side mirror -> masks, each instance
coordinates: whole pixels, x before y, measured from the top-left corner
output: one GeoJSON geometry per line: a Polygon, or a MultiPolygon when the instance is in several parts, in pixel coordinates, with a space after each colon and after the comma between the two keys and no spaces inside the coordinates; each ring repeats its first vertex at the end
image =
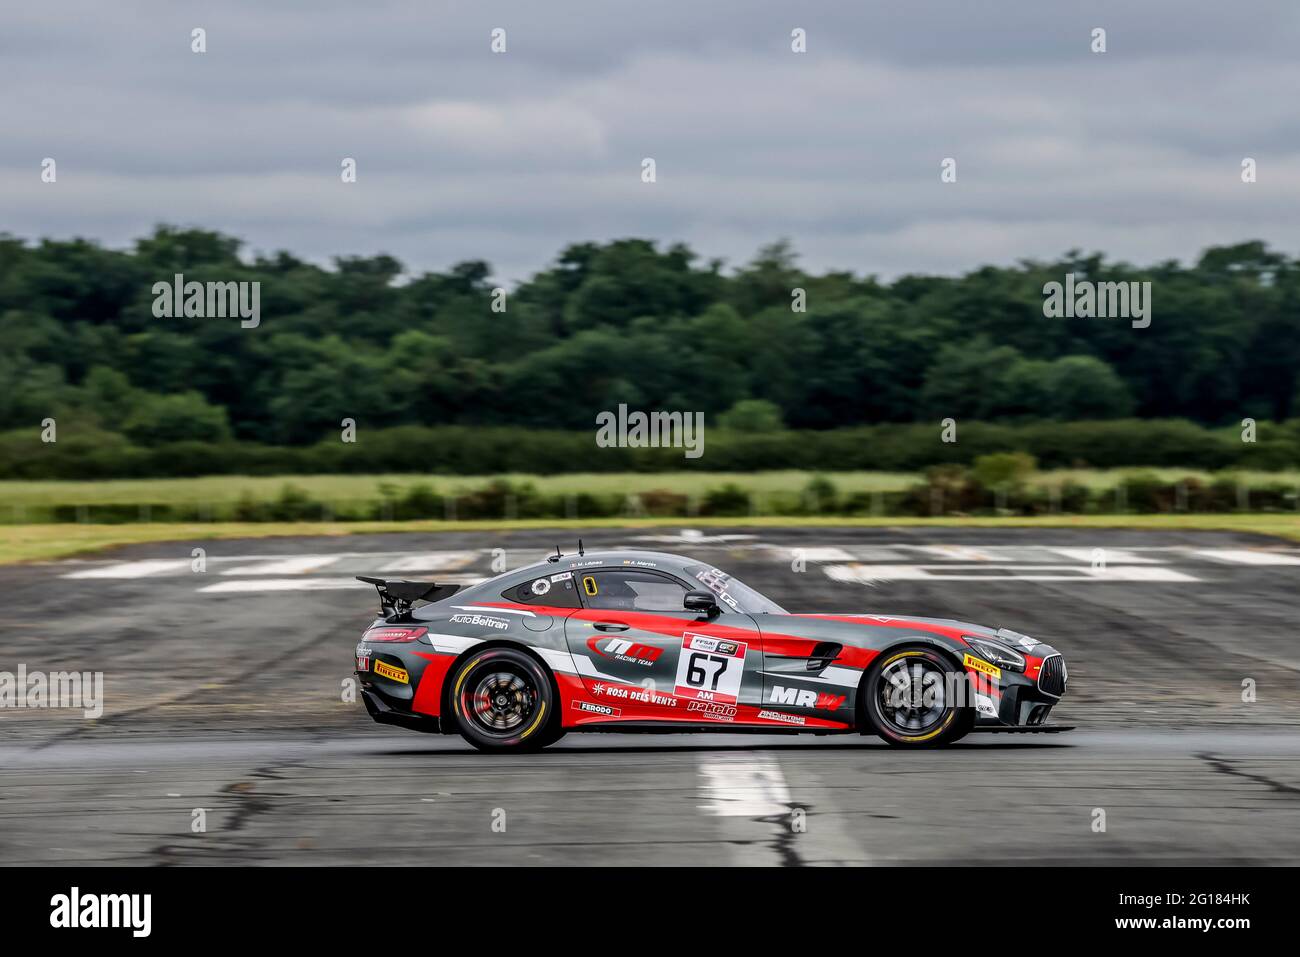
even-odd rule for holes
{"type": "Polygon", "coordinates": [[[688,591],[684,597],[684,609],[699,612],[711,617],[719,613],[716,597],[711,592],[702,590],[688,591]]]}

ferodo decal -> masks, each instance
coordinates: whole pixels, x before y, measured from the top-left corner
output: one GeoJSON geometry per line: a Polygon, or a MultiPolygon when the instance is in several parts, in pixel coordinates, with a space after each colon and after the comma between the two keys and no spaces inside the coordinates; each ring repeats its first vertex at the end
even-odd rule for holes
{"type": "Polygon", "coordinates": [[[677,696],[693,700],[736,704],[742,680],[747,643],[719,639],[687,632],[683,637],[683,646],[679,658],[674,692],[677,696]]]}
{"type": "Polygon", "coordinates": [[[381,660],[376,659],[373,666],[373,672],[378,675],[405,684],[409,683],[409,677],[408,673],[404,668],[392,666],[381,660]]]}
{"type": "Polygon", "coordinates": [[[1001,675],[1000,668],[973,656],[968,653],[964,655],[963,661],[964,665],[968,668],[989,676],[1000,679],[1001,675]]]}
{"type": "Polygon", "coordinates": [[[655,646],[620,638],[608,638],[597,635],[587,640],[588,648],[598,655],[645,667],[653,666],[663,654],[663,649],[655,646]]]}
{"type": "Polygon", "coordinates": [[[581,711],[608,717],[617,717],[621,715],[621,709],[606,705],[592,702],[578,700],[574,700],[571,705],[576,709],[581,711]]]}

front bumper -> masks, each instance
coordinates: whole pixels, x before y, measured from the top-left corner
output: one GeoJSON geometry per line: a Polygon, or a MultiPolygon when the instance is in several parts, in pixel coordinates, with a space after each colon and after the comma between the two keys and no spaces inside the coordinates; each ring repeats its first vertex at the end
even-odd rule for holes
{"type": "Polygon", "coordinates": [[[1042,656],[1027,656],[1025,672],[1014,672],[1003,668],[997,677],[968,668],[971,677],[977,711],[976,728],[981,729],[1039,729],[1045,725],[1052,710],[1065,694],[1067,677],[1063,657],[1054,650],[1044,647],[1042,656]]]}

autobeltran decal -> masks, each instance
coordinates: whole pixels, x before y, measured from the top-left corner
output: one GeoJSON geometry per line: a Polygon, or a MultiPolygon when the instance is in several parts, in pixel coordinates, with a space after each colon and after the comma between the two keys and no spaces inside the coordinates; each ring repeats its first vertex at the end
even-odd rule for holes
{"type": "Polygon", "coordinates": [[[679,657],[674,693],[679,697],[694,700],[735,704],[739,697],[748,643],[722,639],[686,632],[683,636],[683,647],[679,657]]]}
{"type": "Polygon", "coordinates": [[[458,614],[450,617],[449,622],[453,624],[466,624],[484,627],[489,627],[500,630],[506,630],[510,624],[504,619],[475,614],[458,614]]]}

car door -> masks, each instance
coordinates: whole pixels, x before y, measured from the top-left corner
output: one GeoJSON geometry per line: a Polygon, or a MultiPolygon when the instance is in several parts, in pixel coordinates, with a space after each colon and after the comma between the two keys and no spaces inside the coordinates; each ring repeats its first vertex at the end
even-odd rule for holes
{"type": "Polygon", "coordinates": [[[691,722],[735,720],[740,705],[758,705],[762,695],[762,652],[758,629],[750,615],[730,612],[707,618],[685,610],[682,604],[689,586],[672,575],[656,571],[615,567],[574,572],[579,581],[578,594],[585,607],[565,621],[566,641],[581,674],[585,689],[622,719],[663,720],[691,722]]]}

